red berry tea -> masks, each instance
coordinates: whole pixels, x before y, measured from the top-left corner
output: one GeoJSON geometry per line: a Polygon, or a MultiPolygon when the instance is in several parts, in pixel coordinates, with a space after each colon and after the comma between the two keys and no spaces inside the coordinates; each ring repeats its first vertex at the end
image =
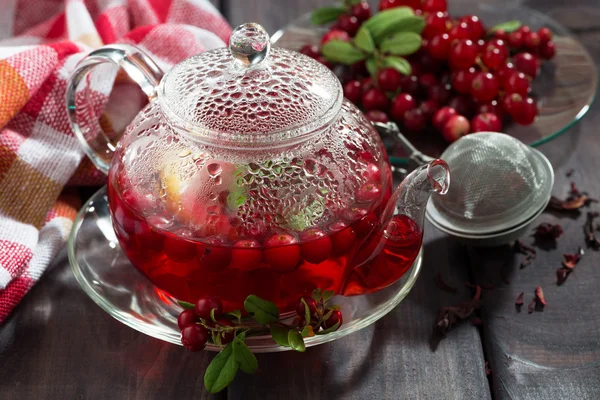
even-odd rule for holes
{"type": "Polygon", "coordinates": [[[326,229],[309,228],[300,233],[277,233],[261,239],[236,240],[201,238],[187,228],[174,226],[161,212],[149,217],[148,208],[153,206],[130,189],[122,195],[115,187],[114,173],[110,174],[108,195],[115,230],[121,246],[134,266],[148,277],[156,286],[178,299],[193,302],[200,297],[210,295],[220,297],[226,310],[241,308],[246,297],[251,294],[273,301],[283,310],[293,310],[298,298],[317,287],[346,295],[357,295],[371,293],[390,285],[403,276],[415,260],[421,244],[422,232],[418,224],[405,216],[395,216],[385,230],[380,225],[381,213],[391,191],[390,184],[384,197],[370,209],[352,209],[326,229]],[[138,210],[144,209],[145,218],[138,210]]]}

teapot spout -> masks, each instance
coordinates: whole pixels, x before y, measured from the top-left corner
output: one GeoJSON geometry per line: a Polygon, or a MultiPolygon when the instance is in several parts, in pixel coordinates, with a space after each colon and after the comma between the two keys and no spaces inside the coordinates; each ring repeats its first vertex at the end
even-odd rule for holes
{"type": "Polygon", "coordinates": [[[403,215],[409,217],[423,230],[425,212],[428,200],[433,192],[443,195],[447,193],[450,183],[450,171],[446,162],[440,159],[435,159],[420,166],[407,176],[397,187],[391,197],[382,215],[381,226],[382,230],[386,230],[393,217],[399,215],[403,215]]]}

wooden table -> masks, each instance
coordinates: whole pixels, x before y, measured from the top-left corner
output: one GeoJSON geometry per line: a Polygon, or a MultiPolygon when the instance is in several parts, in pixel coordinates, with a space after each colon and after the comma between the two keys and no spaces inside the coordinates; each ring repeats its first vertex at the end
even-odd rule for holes
{"type": "MultiPolygon", "coordinates": [[[[566,229],[555,250],[540,251],[534,264],[522,271],[509,247],[483,251],[468,248],[428,226],[425,241],[425,260],[422,274],[408,298],[388,315],[370,327],[333,343],[310,349],[305,353],[258,354],[259,370],[253,377],[241,373],[234,383],[216,398],[257,399],[599,399],[600,393],[600,253],[589,250],[564,285],[557,288],[554,275],[563,252],[573,252],[583,243],[582,216],[574,219],[543,214],[539,222],[560,222],[566,229]],[[466,280],[493,281],[499,288],[483,292],[482,329],[466,323],[453,330],[433,353],[428,341],[437,308],[468,298],[472,292],[461,284],[466,280]],[[519,292],[525,292],[527,302],[538,284],[544,287],[548,303],[544,313],[515,312],[514,302],[519,292]],[[461,287],[459,293],[451,294],[436,289],[432,280],[439,270],[450,284],[461,287]],[[498,271],[506,261],[515,266],[510,272],[510,285],[501,284],[498,271]],[[484,361],[489,360],[491,380],[485,374],[484,361]]],[[[203,372],[213,355],[207,352],[191,354],[178,347],[145,336],[117,322],[95,305],[79,288],[70,270],[64,251],[42,279],[0,328],[0,399],[138,399],[209,398],[203,387],[203,372]]],[[[600,140],[597,135],[600,124],[600,106],[596,103],[582,122],[569,132],[541,148],[554,164],[556,175],[555,194],[564,196],[570,179],[600,197],[600,140]],[[565,171],[575,168],[574,176],[566,178],[565,171]]],[[[549,14],[575,32],[591,52],[596,62],[600,61],[600,6],[595,0],[576,0],[564,5],[558,0],[535,0],[526,5],[549,14]]],[[[228,0],[216,3],[234,26],[248,20],[260,21],[271,32],[297,16],[326,1],[228,0]]]]}

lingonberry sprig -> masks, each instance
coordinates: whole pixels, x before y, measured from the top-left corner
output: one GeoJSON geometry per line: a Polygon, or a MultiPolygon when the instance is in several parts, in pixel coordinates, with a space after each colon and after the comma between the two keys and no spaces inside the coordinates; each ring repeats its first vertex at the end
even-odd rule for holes
{"type": "Polygon", "coordinates": [[[248,316],[244,317],[241,310],[223,313],[223,305],[219,298],[212,296],[203,296],[194,304],[182,301],[177,301],[183,309],[178,318],[178,325],[181,331],[181,342],[190,351],[201,351],[210,342],[222,348],[220,352],[212,361],[205,372],[204,383],[207,390],[211,393],[219,392],[230,384],[237,374],[238,369],[250,374],[256,371],[259,362],[246,344],[246,338],[251,336],[270,335],[277,344],[301,352],[305,352],[304,338],[331,333],[338,329],[343,321],[339,306],[329,303],[335,292],[315,289],[311,296],[307,295],[298,300],[296,307],[297,315],[290,324],[285,322],[280,318],[280,312],[276,304],[253,295],[248,296],[244,303],[244,310],[248,316]]]}

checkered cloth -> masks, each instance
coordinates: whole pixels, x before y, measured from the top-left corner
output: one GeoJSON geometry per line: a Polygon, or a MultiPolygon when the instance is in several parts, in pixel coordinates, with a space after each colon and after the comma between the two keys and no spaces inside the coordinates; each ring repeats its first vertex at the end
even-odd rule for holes
{"type": "Polygon", "coordinates": [[[164,71],[185,58],[208,49],[224,46],[231,31],[226,21],[207,0],[3,0],[0,15],[0,324],[39,278],[65,242],[80,204],[73,185],[102,183],[106,178],[85,159],[68,121],[65,106],[65,92],[70,72],[83,56],[101,45],[116,42],[134,44],[146,51],[164,71]]]}

